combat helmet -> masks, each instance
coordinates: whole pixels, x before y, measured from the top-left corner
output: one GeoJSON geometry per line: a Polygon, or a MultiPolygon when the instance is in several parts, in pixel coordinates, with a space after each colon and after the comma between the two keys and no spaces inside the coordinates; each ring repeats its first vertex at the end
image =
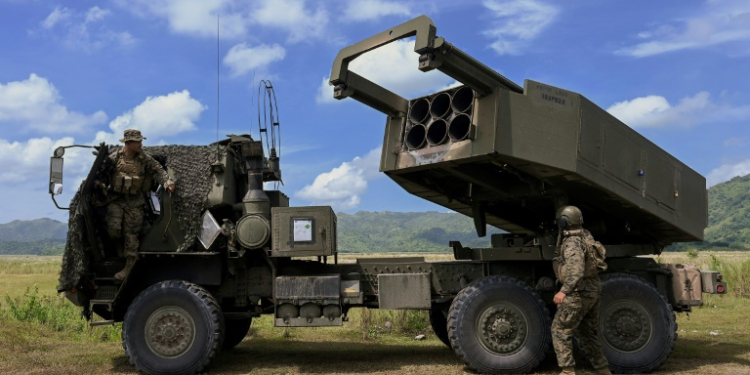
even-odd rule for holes
{"type": "Polygon", "coordinates": [[[556,213],[556,219],[559,229],[566,229],[578,227],[582,226],[583,222],[583,218],[580,209],[574,206],[563,206],[558,209],[556,213]]]}

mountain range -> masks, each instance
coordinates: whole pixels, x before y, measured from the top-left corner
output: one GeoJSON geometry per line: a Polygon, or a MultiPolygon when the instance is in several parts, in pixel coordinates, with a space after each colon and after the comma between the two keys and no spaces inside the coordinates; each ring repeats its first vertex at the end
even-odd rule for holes
{"type": "MultiPolygon", "coordinates": [[[[472,219],[457,213],[425,212],[375,212],[361,211],[354,214],[337,213],[338,233],[338,248],[340,252],[449,252],[448,241],[456,240],[469,247],[489,247],[489,235],[501,231],[488,227],[488,236],[481,238],[476,236],[472,219]]],[[[684,250],[691,247],[703,249],[716,248],[727,250],[750,250],[750,174],[718,184],[708,189],[709,222],[705,232],[705,241],[701,243],[681,243],[670,246],[667,250],[684,250]]],[[[0,225],[0,255],[14,255],[21,254],[44,255],[62,254],[67,231],[67,223],[45,218],[27,221],[17,220],[0,225]]]]}

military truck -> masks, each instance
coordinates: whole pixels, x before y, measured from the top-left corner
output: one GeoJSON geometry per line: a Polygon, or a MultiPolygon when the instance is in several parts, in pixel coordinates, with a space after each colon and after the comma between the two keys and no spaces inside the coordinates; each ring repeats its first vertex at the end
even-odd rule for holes
{"type": "MultiPolygon", "coordinates": [[[[235,347],[247,333],[253,318],[272,313],[275,327],[342,326],[351,308],[408,309],[427,310],[435,335],[474,371],[485,373],[517,373],[533,371],[550,351],[553,294],[559,289],[551,264],[556,248],[555,210],[568,203],[582,208],[586,227],[608,248],[608,271],[604,273],[599,330],[613,373],[649,372],[668,359],[677,339],[675,314],[702,304],[702,293],[727,293],[720,273],[678,264],[659,264],[651,257],[673,242],[702,240],[707,220],[706,179],[581,95],[528,79],[522,88],[438,36],[433,22],[424,15],[340,50],[330,78],[336,99],[350,97],[386,114],[380,170],[408,192],[472,218],[481,237],[489,224],[508,232],[491,236],[491,248],[470,248],[451,241],[455,261],[427,262],[421,257],[360,259],[353,263],[338,263],[336,215],[330,207],[294,207],[281,191],[264,189],[264,183],[282,180],[273,129],[278,129],[277,118],[271,120],[272,142],[267,142],[269,126],[261,126],[260,139],[236,134],[208,146],[165,146],[146,148],[178,182],[173,196],[156,186],[150,191],[138,259],[128,277],[122,283],[112,277],[124,264],[116,252],[116,241],[107,237],[102,217],[107,201],[106,157],[114,148],[100,143],[90,172],[70,204],[70,226],[59,289],[91,319],[94,314],[102,318],[91,325],[124,322],[121,342],[134,367],[149,374],[194,374],[206,368],[219,350],[235,347]],[[351,60],[393,41],[414,36],[420,71],[436,69],[456,79],[462,85],[422,97],[406,99],[347,69],[351,60]]],[[[50,192],[53,198],[61,191],[64,147],[51,158],[50,192]]]]}

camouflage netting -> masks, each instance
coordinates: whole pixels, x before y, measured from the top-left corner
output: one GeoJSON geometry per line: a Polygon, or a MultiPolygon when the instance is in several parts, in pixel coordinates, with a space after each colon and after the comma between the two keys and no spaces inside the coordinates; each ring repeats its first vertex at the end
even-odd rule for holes
{"type": "Polygon", "coordinates": [[[65,250],[63,256],[62,263],[62,267],[59,279],[58,292],[64,291],[80,285],[80,280],[82,275],[88,267],[88,257],[85,255],[90,252],[90,248],[84,248],[83,234],[84,222],[82,213],[79,210],[80,197],[83,183],[72,199],[70,205],[69,218],[68,222],[69,226],[67,234],[65,250]]]}
{"type": "MultiPolygon", "coordinates": [[[[204,204],[213,182],[210,166],[212,162],[217,161],[217,148],[213,146],[186,146],[169,145],[165,146],[144,147],[144,151],[169,169],[176,184],[172,208],[181,229],[185,234],[185,240],[176,251],[199,251],[203,250],[202,246],[197,245],[197,237],[200,227],[200,217],[203,212],[204,204]]],[[[84,237],[83,229],[85,225],[82,214],[79,209],[81,192],[83,184],[71,201],[68,232],[58,290],[66,290],[80,285],[81,276],[88,270],[88,260],[91,249],[84,237]]]]}

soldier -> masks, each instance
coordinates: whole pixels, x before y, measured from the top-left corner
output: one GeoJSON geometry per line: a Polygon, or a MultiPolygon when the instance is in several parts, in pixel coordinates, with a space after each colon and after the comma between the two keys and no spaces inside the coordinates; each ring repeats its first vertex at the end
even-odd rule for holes
{"type": "Polygon", "coordinates": [[[175,191],[175,186],[159,163],[150,156],[142,152],[142,141],[146,139],[139,130],[129,129],[124,131],[124,138],[120,140],[125,146],[109,155],[109,180],[110,184],[107,189],[110,200],[107,207],[106,216],[107,231],[111,239],[123,240],[122,253],[118,250],[119,255],[126,257],[126,265],[122,270],[115,274],[115,278],[121,280],[127,277],[135,262],[139,245],[139,234],[142,227],[145,201],[144,193],[150,190],[153,177],[171,193],[175,191]]]}
{"type": "Polygon", "coordinates": [[[583,220],[581,211],[572,205],[559,208],[555,216],[563,238],[553,263],[556,276],[563,284],[560,290],[554,297],[554,302],[558,307],[552,325],[552,338],[559,365],[562,369],[561,375],[574,375],[573,338],[576,332],[580,344],[586,353],[597,374],[610,374],[608,362],[603,352],[597,332],[601,291],[601,283],[597,274],[606,269],[603,247],[601,247],[600,256],[596,256],[596,245],[600,246],[589,232],[582,228],[583,220]]]}

